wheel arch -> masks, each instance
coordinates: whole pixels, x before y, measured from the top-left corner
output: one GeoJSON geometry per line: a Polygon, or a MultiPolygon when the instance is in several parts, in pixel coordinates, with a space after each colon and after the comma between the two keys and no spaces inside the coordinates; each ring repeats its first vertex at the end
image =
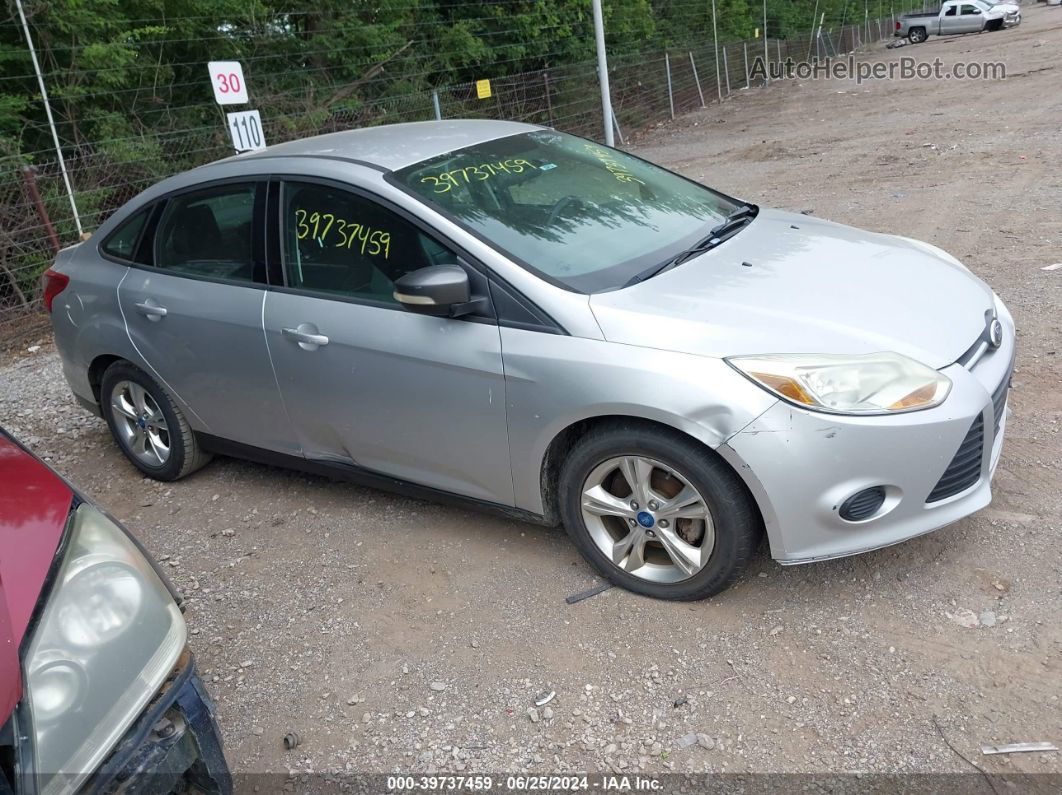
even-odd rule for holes
{"type": "MultiPolygon", "coordinates": [[[[687,429],[665,421],[632,414],[613,413],[587,417],[570,423],[553,436],[546,448],[540,466],[540,484],[543,516],[550,525],[559,525],[561,514],[559,503],[558,487],[559,474],[567,453],[589,434],[620,424],[631,424],[646,428],[660,430],[670,434],[678,434],[694,443],[707,454],[722,462],[735,474],[750,498],[750,502],[763,519],[762,508],[755,492],[749,485],[743,473],[734,467],[732,461],[718,453],[707,438],[708,433],[692,433],[687,429]]],[[[718,444],[725,440],[713,440],[718,444]]]]}
{"type": "Polygon", "coordinates": [[[110,366],[116,362],[129,360],[122,356],[111,354],[102,354],[97,356],[90,362],[87,373],[89,384],[92,390],[92,394],[98,406],[102,408],[101,397],[101,391],[103,375],[110,366]]]}

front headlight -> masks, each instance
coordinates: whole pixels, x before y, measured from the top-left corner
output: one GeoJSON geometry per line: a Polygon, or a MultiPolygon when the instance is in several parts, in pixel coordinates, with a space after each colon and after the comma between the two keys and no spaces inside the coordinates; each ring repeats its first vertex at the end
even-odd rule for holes
{"type": "Polygon", "coordinates": [[[815,355],[789,354],[732,357],[725,360],[754,382],[787,401],[815,411],[845,414],[885,414],[925,409],[938,405],[946,398],[951,386],[950,379],[929,367],[897,353],[884,352],[864,355],[815,355]]]}
{"type": "Polygon", "coordinates": [[[49,794],[76,790],[103,760],[162,685],[178,660],[186,641],[186,626],[175,601],[148,561],[124,532],[94,507],[84,502],[76,510],[63,560],[25,657],[25,681],[35,742],[36,767],[40,792],[49,794]]]}

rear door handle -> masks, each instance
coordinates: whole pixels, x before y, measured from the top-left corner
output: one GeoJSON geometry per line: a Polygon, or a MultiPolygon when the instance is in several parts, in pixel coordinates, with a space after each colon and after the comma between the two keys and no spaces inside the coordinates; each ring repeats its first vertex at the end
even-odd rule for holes
{"type": "Polygon", "coordinates": [[[317,347],[327,345],[330,339],[325,335],[304,330],[300,327],[296,328],[282,328],[282,333],[284,337],[292,340],[300,344],[305,349],[312,350],[317,347]]]}
{"type": "Polygon", "coordinates": [[[167,315],[167,309],[150,302],[134,303],[135,308],[142,314],[153,320],[156,320],[167,315]]]}

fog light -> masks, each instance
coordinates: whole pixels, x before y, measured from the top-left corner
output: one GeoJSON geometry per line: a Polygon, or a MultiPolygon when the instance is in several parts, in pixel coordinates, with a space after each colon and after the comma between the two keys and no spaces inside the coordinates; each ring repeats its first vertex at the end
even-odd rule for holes
{"type": "Polygon", "coordinates": [[[847,498],[840,507],[839,512],[840,517],[847,521],[862,521],[874,515],[883,505],[886,495],[885,488],[881,486],[875,486],[858,492],[847,498]]]}

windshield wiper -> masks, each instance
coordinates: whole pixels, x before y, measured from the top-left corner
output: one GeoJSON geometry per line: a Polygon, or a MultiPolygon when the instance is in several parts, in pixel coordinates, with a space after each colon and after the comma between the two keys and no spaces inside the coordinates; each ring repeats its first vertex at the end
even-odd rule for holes
{"type": "Polygon", "coordinates": [[[725,220],[711,229],[708,235],[699,241],[693,246],[679,253],[661,265],[656,265],[632,277],[624,286],[629,286],[639,283],[662,273],[680,264],[690,258],[713,248],[724,240],[734,235],[750,222],[758,212],[758,206],[750,204],[744,204],[734,210],[726,216],[725,220]]]}

